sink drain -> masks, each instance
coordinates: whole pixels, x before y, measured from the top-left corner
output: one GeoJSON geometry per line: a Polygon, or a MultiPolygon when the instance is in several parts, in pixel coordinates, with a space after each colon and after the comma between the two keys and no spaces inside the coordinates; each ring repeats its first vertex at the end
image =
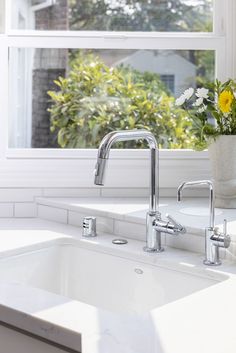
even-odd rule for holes
{"type": "Polygon", "coordinates": [[[125,239],[115,239],[111,241],[113,242],[112,243],[116,245],[124,245],[128,243],[129,242],[125,239]]]}
{"type": "Polygon", "coordinates": [[[140,275],[143,274],[143,270],[139,268],[135,268],[134,271],[135,273],[140,275]]]}

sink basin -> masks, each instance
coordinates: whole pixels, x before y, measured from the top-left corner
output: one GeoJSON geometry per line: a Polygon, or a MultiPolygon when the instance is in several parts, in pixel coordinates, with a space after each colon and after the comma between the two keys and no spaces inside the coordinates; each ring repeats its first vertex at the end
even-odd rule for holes
{"type": "Polygon", "coordinates": [[[115,312],[136,313],[143,313],[179,299],[218,283],[221,279],[217,280],[143,263],[112,255],[79,247],[74,245],[63,244],[51,246],[37,250],[26,252],[22,254],[0,259],[0,281],[20,284],[38,288],[104,309],[115,312]]]}

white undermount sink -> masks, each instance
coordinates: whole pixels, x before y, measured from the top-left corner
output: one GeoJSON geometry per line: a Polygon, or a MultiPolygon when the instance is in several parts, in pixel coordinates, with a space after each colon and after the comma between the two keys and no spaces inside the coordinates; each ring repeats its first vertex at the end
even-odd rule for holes
{"type": "Polygon", "coordinates": [[[179,299],[216,284],[227,278],[222,276],[218,279],[195,275],[131,260],[114,255],[86,249],[72,244],[55,244],[38,250],[26,252],[22,254],[0,259],[0,282],[17,283],[38,288],[104,309],[115,312],[138,313],[143,313],[179,299]]]}

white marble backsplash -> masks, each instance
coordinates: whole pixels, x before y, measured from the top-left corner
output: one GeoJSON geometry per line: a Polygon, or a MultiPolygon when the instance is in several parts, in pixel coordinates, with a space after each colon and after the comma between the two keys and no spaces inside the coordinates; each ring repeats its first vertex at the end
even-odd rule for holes
{"type": "MultiPolygon", "coordinates": [[[[128,197],[137,198],[144,197],[148,198],[149,192],[149,188],[108,188],[104,187],[82,188],[46,188],[0,188],[0,218],[32,218],[37,217],[37,212],[35,200],[38,197],[66,197],[71,198],[79,197],[77,198],[106,197],[112,198],[115,197],[128,197]]],[[[176,189],[166,188],[161,188],[160,195],[164,197],[175,197],[176,193],[176,189]]],[[[189,195],[189,192],[196,197],[200,197],[205,195],[205,190],[195,191],[197,190],[186,190],[186,195],[189,195]]]]}
{"type": "MultiPolygon", "coordinates": [[[[138,240],[145,241],[145,224],[146,212],[148,208],[147,198],[58,198],[38,198],[36,199],[39,218],[80,227],[82,226],[83,218],[87,216],[95,216],[97,219],[97,227],[98,233],[103,232],[138,240]]],[[[160,210],[164,218],[167,212],[185,226],[187,230],[186,234],[176,236],[168,235],[163,235],[163,245],[204,254],[204,241],[205,227],[207,227],[209,222],[209,216],[208,201],[206,198],[190,199],[186,199],[181,203],[177,203],[174,198],[161,198],[159,211],[160,210]]],[[[233,239],[229,250],[220,249],[221,257],[233,260],[236,255],[236,211],[216,209],[216,226],[222,229],[223,221],[226,217],[228,221],[228,231],[233,239]]]]}
{"type": "MultiPolygon", "coordinates": [[[[83,218],[88,215],[97,216],[97,225],[98,231],[145,241],[145,214],[148,207],[148,196],[149,190],[145,188],[103,188],[95,187],[93,188],[0,188],[0,218],[35,218],[37,217],[75,226],[81,227],[83,218]]],[[[177,237],[163,235],[163,244],[169,246],[195,252],[204,253],[204,228],[208,223],[208,200],[201,198],[205,191],[203,190],[192,191],[198,193],[191,198],[186,197],[183,202],[177,208],[175,198],[176,190],[165,189],[161,189],[160,194],[165,197],[172,196],[172,199],[166,199],[161,200],[161,209],[162,214],[169,213],[188,227],[188,233],[177,237]]],[[[236,210],[222,210],[216,209],[216,225],[222,226],[223,219],[227,218],[229,222],[228,230],[232,237],[232,241],[230,249],[221,251],[221,256],[236,260],[236,210]]],[[[190,196],[188,192],[186,189],[186,196],[190,196]]]]}

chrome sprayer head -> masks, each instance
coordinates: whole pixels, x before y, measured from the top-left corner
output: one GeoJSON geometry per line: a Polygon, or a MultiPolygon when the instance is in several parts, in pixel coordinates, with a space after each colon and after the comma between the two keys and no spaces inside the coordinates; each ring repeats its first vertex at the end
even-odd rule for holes
{"type": "Polygon", "coordinates": [[[94,172],[94,184],[97,185],[103,186],[104,184],[104,180],[106,165],[107,159],[102,158],[98,158],[97,161],[94,172]]]}

